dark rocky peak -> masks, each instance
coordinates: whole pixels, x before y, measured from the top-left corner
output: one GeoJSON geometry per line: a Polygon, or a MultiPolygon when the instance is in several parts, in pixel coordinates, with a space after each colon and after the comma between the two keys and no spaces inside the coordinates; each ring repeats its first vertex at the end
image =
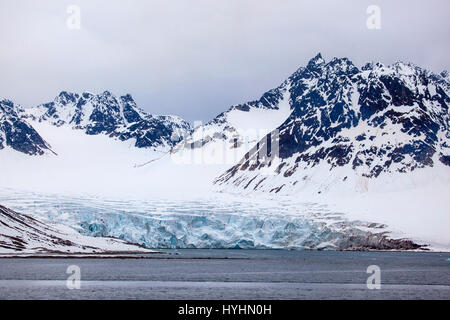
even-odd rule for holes
{"type": "Polygon", "coordinates": [[[132,99],[132,95],[128,93],[129,94],[126,94],[120,97],[121,100],[125,102],[130,102],[135,103],[133,97],[132,99]]]}
{"type": "Polygon", "coordinates": [[[83,99],[84,99],[88,100],[93,98],[94,96],[95,95],[89,92],[83,92],[81,95],[83,99]]]}
{"type": "Polygon", "coordinates": [[[302,66],[297,69],[288,79],[289,80],[294,83],[295,83],[302,79],[307,79],[317,77],[318,74],[321,74],[321,68],[325,65],[325,61],[320,53],[319,53],[309,61],[306,67],[302,66]]]}
{"type": "Polygon", "coordinates": [[[351,78],[359,73],[359,69],[347,58],[334,58],[327,63],[325,61],[319,53],[317,56],[310,60],[306,68],[300,68],[288,78],[291,84],[291,91],[295,98],[303,95],[304,91],[313,86],[320,86],[325,83],[329,83],[337,78],[340,81],[347,81],[345,77],[351,78]]]}
{"type": "Polygon", "coordinates": [[[93,106],[96,107],[101,107],[102,110],[114,109],[115,111],[119,111],[119,105],[118,101],[114,95],[112,95],[109,91],[105,91],[101,94],[96,96],[95,99],[96,105],[93,106]]]}
{"type": "Polygon", "coordinates": [[[67,105],[71,103],[74,104],[78,100],[79,96],[77,93],[71,93],[66,91],[62,91],[55,99],[54,102],[63,105],[67,105]]]}
{"type": "Polygon", "coordinates": [[[374,63],[373,62],[369,62],[367,63],[363,66],[361,68],[362,72],[363,71],[373,70],[374,66],[374,63]]]}
{"type": "Polygon", "coordinates": [[[331,74],[335,76],[347,75],[351,77],[359,72],[359,69],[347,58],[336,58],[336,57],[326,64],[326,66],[327,74],[331,74]]]}
{"type": "Polygon", "coordinates": [[[325,64],[325,61],[322,56],[321,53],[319,53],[309,61],[306,68],[313,69],[317,68],[317,67],[325,64]]]}
{"type": "Polygon", "coordinates": [[[11,101],[7,99],[2,99],[4,100],[0,100],[0,110],[5,116],[8,114],[17,114],[15,109],[14,107],[14,103],[11,101]]]}
{"type": "Polygon", "coordinates": [[[142,110],[140,110],[130,94],[126,94],[126,95],[120,97],[123,107],[123,116],[126,122],[131,123],[137,122],[143,120],[142,114],[144,114],[142,110]]]}

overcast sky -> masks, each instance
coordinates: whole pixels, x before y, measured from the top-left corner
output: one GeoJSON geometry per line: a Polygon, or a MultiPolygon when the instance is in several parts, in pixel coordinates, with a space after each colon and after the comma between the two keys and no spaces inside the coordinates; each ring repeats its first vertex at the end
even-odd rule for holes
{"type": "Polygon", "coordinates": [[[255,99],[267,90],[277,86],[299,67],[305,65],[311,57],[320,52],[326,60],[346,56],[359,67],[369,61],[380,61],[388,65],[396,60],[409,61],[438,72],[449,68],[450,0],[425,1],[421,0],[338,0],[321,1],[277,0],[139,0],[134,1],[94,0],[77,1],[49,0],[1,0],[0,5],[0,98],[8,98],[26,107],[50,101],[62,90],[97,93],[109,90],[118,95],[130,92],[140,107],[149,112],[157,114],[177,114],[188,120],[209,120],[232,105],[255,99]],[[369,30],[366,25],[368,5],[377,4],[381,10],[381,30],[369,30]],[[67,26],[67,5],[77,4],[81,10],[81,30],[70,30],[67,26]]]}

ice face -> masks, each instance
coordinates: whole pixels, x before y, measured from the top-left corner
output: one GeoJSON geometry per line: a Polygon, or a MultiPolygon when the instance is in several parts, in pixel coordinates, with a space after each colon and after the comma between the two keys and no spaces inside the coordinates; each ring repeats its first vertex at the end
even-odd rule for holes
{"type": "Polygon", "coordinates": [[[383,239],[382,226],[358,221],[346,221],[341,214],[330,212],[326,207],[313,203],[294,203],[287,201],[262,201],[219,196],[195,200],[114,201],[87,197],[68,197],[33,194],[16,194],[9,192],[0,192],[0,202],[13,209],[36,217],[48,223],[63,224],[78,230],[81,234],[93,236],[114,237],[142,245],[149,248],[265,248],[318,249],[344,249],[366,247],[378,243],[383,239]]]}

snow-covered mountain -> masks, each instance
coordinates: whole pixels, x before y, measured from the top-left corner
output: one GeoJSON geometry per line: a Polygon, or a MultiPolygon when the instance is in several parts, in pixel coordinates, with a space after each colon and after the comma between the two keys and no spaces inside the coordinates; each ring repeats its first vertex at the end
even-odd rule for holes
{"type": "Polygon", "coordinates": [[[262,152],[266,137],[256,145],[233,167],[216,179],[215,183],[223,189],[254,190],[289,193],[301,190],[311,190],[319,193],[334,187],[340,188],[345,185],[352,189],[367,189],[368,183],[380,177],[417,172],[424,168],[437,168],[447,176],[450,169],[450,123],[449,110],[450,82],[447,72],[438,75],[411,64],[398,62],[390,66],[370,63],[359,69],[347,58],[335,58],[326,63],[319,53],[306,66],[299,69],[287,80],[292,113],[277,129],[279,133],[279,158],[269,152],[270,158],[262,152]]]}
{"type": "Polygon", "coordinates": [[[58,127],[65,126],[84,131],[87,135],[96,135],[103,134],[124,141],[134,139],[136,147],[141,148],[167,146],[171,147],[178,142],[186,135],[190,133],[190,126],[187,122],[176,116],[158,116],[148,114],[138,107],[130,94],[118,97],[107,91],[97,95],[86,92],[80,94],[63,91],[51,102],[40,105],[36,107],[24,110],[21,114],[24,118],[40,122],[47,122],[58,127]]]}
{"type": "MultiPolygon", "coordinates": [[[[97,194],[113,190],[113,194],[135,193],[137,189],[143,192],[149,192],[148,183],[167,180],[167,175],[162,173],[162,178],[146,175],[134,167],[152,160],[157,159],[167,154],[174,144],[191,132],[190,124],[176,116],[158,116],[147,114],[138,107],[130,95],[118,97],[108,92],[97,95],[85,92],[81,94],[62,92],[51,102],[31,108],[12,107],[12,102],[2,102],[1,116],[3,127],[7,130],[1,136],[3,150],[0,150],[0,187],[24,189],[57,190],[68,192],[90,192],[97,194]]],[[[161,189],[159,185],[154,185],[156,190],[161,189]]]]}
{"type": "Polygon", "coordinates": [[[0,254],[9,253],[103,253],[138,252],[151,252],[143,248],[121,240],[110,238],[95,238],[81,235],[71,228],[63,226],[52,226],[41,222],[29,216],[14,211],[0,205],[0,254]]]}
{"type": "Polygon", "coordinates": [[[0,150],[8,146],[17,151],[30,155],[40,155],[50,151],[50,146],[28,122],[21,118],[20,114],[24,112],[19,106],[15,105],[12,101],[6,100],[0,100],[0,150]]]}

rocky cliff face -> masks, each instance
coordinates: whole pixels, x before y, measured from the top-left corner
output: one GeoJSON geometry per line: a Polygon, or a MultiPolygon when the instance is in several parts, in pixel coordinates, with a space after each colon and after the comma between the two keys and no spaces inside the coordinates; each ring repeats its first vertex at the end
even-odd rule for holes
{"type": "Polygon", "coordinates": [[[30,155],[41,155],[47,152],[50,152],[50,146],[28,122],[24,119],[22,119],[20,115],[23,111],[19,106],[15,105],[12,101],[6,100],[0,100],[0,150],[9,147],[17,151],[30,155]]]}

